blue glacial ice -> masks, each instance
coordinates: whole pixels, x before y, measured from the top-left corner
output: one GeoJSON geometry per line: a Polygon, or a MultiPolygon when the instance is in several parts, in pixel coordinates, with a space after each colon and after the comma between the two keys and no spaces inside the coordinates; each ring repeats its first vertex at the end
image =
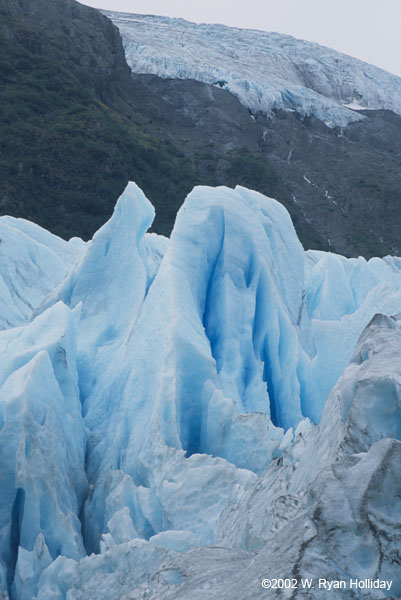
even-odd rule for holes
{"type": "Polygon", "coordinates": [[[330,538],[331,511],[336,511],[336,526],[348,541],[337,564],[350,565],[351,573],[392,575],[391,562],[398,549],[396,540],[376,540],[363,512],[363,497],[368,497],[375,520],[387,511],[393,527],[398,520],[385,495],[396,503],[401,409],[397,360],[400,345],[401,259],[349,259],[329,253],[303,250],[286,209],[277,202],[247,189],[195,187],[179,212],[171,239],[147,233],[155,212],[141,190],[131,182],[118,202],[112,217],[86,245],[77,240],[65,242],[31,224],[3,216],[0,221],[8,240],[1,275],[0,301],[6,316],[0,336],[2,359],[0,367],[0,592],[14,599],[61,600],[139,598],[210,598],[210,587],[199,588],[199,576],[209,563],[217,562],[212,591],[218,598],[257,598],[265,559],[274,565],[278,576],[289,567],[305,572],[313,554],[324,548],[324,574],[341,538],[330,538]],[[335,509],[335,497],[349,500],[349,513],[335,509]],[[366,527],[363,539],[354,532],[365,517],[366,527]],[[383,558],[380,568],[374,563],[381,543],[383,558]],[[383,494],[376,489],[377,472],[382,479],[383,494]],[[312,549],[302,555],[306,542],[312,549]]]}

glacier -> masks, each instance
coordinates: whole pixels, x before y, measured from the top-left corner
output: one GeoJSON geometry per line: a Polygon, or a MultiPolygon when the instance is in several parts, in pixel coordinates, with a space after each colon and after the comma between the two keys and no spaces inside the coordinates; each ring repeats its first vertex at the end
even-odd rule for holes
{"type": "Polygon", "coordinates": [[[102,11],[119,28],[123,41],[127,61],[133,73],[152,74],[164,78],[193,79],[224,88],[238,98],[241,103],[253,113],[261,112],[269,114],[273,109],[280,108],[297,112],[304,116],[313,115],[329,125],[342,127],[353,121],[364,119],[363,115],[357,111],[363,109],[387,109],[401,115],[401,79],[393,74],[331,49],[287,35],[265,31],[242,29],[215,24],[196,24],[180,18],[102,11]]]}
{"type": "Polygon", "coordinates": [[[264,590],[260,582],[265,578],[379,579],[392,581],[391,590],[331,590],[334,598],[380,598],[401,596],[400,494],[401,486],[401,258],[348,259],[334,254],[302,249],[287,210],[274,200],[244,188],[194,188],[179,211],[170,239],[149,232],[155,210],[135,183],[130,183],[117,203],[111,219],[86,244],[75,238],[68,243],[24,220],[0,217],[1,256],[0,405],[0,594],[14,600],[168,599],[322,597],[322,590],[264,590]]]}

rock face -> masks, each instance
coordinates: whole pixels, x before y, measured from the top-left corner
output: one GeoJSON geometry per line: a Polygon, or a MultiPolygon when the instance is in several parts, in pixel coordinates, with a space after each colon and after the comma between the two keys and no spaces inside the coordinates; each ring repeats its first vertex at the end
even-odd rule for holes
{"type": "Polygon", "coordinates": [[[112,599],[235,598],[323,598],[327,590],[319,581],[346,582],[331,592],[337,598],[385,598],[400,596],[401,374],[399,360],[401,345],[401,259],[347,259],[336,254],[303,250],[284,206],[247,188],[195,188],[179,212],[171,239],[146,233],[155,214],[141,190],[131,182],[117,204],[112,217],[86,245],[75,241],[67,243],[23,220],[4,218],[0,221],[9,267],[0,289],[5,316],[0,333],[0,454],[2,469],[0,504],[0,593],[15,600],[112,599]],[[266,591],[261,582],[267,578],[288,580],[290,587],[266,591]],[[349,581],[360,581],[366,589],[354,588],[349,581]],[[366,588],[366,580],[386,587],[366,588]],[[15,296],[21,301],[13,311],[15,296]]]}
{"type": "MultiPolygon", "coordinates": [[[[150,75],[135,75],[135,102],[140,112],[149,119],[148,126],[155,136],[159,128],[163,129],[171,141],[196,159],[200,180],[215,185],[221,183],[232,186],[239,184],[251,187],[279,199],[290,212],[299,236],[305,247],[336,251],[349,256],[399,254],[398,217],[400,206],[401,117],[389,111],[379,110],[364,111],[365,119],[342,127],[329,127],[315,117],[302,118],[299,114],[282,110],[275,111],[269,116],[260,112],[253,117],[245,107],[224,89],[190,80],[166,80],[150,75]]],[[[155,227],[167,227],[161,220],[166,213],[164,207],[160,206],[161,217],[156,218],[155,227]]]]}
{"type": "Polygon", "coordinates": [[[91,92],[93,96],[98,97],[107,104],[119,104],[121,100],[120,96],[129,83],[129,74],[121,45],[119,31],[100,12],[71,0],[0,0],[0,8],[8,20],[0,25],[3,37],[26,46],[35,53],[45,56],[55,53],[61,59],[66,59],[77,77],[91,92]],[[19,26],[23,23],[29,24],[30,31],[26,32],[19,26]]]}
{"type": "Polygon", "coordinates": [[[395,226],[400,205],[399,183],[396,164],[401,155],[401,117],[387,111],[366,111],[366,119],[337,130],[331,130],[315,120],[301,120],[288,113],[277,115],[276,119],[265,120],[262,116],[261,150],[291,195],[289,209],[296,219],[296,226],[306,220],[312,229],[319,232],[326,241],[330,250],[344,253],[348,256],[371,256],[401,253],[395,226]],[[291,205],[299,205],[294,209],[291,205]]]}

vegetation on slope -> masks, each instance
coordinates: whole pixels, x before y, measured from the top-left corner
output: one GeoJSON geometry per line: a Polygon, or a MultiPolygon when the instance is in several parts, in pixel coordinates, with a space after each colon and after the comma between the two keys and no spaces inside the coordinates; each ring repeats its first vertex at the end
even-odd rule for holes
{"type": "MultiPolygon", "coordinates": [[[[129,179],[135,180],[151,197],[167,193],[167,198],[185,195],[191,187],[182,165],[183,157],[172,147],[146,134],[141,127],[92,95],[60,56],[38,52],[32,42],[38,33],[12,19],[13,28],[17,29],[19,40],[0,37],[0,176],[1,183],[0,202],[2,212],[32,219],[61,236],[70,237],[73,233],[87,238],[108,218],[114,203],[129,179]]],[[[10,24],[10,18],[2,14],[0,22],[10,24]]]]}

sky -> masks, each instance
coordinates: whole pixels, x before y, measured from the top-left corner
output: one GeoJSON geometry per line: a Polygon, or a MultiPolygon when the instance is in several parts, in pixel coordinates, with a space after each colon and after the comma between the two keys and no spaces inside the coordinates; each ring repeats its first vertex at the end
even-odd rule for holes
{"type": "Polygon", "coordinates": [[[325,45],[385,69],[401,77],[401,0],[230,0],[80,0],[81,3],[98,8],[124,12],[180,17],[197,22],[225,24],[231,26],[260,29],[288,34],[325,45]]]}

